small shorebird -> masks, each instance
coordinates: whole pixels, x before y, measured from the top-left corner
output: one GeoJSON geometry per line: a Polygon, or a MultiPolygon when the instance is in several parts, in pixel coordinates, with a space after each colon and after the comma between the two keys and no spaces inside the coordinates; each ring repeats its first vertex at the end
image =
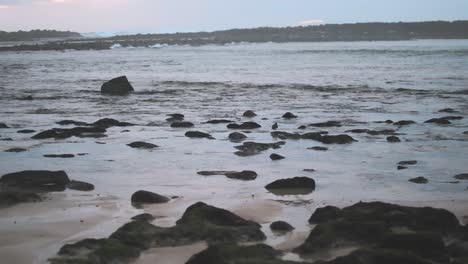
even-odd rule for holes
{"type": "Polygon", "coordinates": [[[278,124],[276,122],[272,125],[272,129],[275,130],[278,128],[278,124]]]}

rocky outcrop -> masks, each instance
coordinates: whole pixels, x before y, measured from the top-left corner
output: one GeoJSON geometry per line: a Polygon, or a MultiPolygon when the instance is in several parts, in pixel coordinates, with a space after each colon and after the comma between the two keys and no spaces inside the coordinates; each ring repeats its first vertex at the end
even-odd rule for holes
{"type": "Polygon", "coordinates": [[[15,205],[19,203],[38,202],[42,200],[40,196],[36,194],[31,192],[15,191],[1,191],[0,194],[0,208],[3,207],[7,207],[15,205]]]}
{"type": "Polygon", "coordinates": [[[22,171],[3,175],[0,179],[0,184],[4,187],[12,189],[18,189],[23,190],[32,189],[38,191],[45,191],[64,190],[66,185],[70,182],[67,174],[63,171],[50,171],[40,170],[36,171],[32,170],[33,171],[22,171]]]}
{"type": "Polygon", "coordinates": [[[32,139],[66,139],[74,136],[79,137],[96,137],[96,134],[101,135],[106,132],[106,128],[100,127],[73,127],[75,128],[65,129],[55,128],[48,130],[43,131],[33,136],[32,139]]]}
{"type": "Polygon", "coordinates": [[[141,190],[136,192],[131,196],[131,200],[132,204],[147,204],[162,203],[166,203],[171,200],[170,199],[164,196],[152,192],[141,190]]]}
{"type": "Polygon", "coordinates": [[[230,141],[235,142],[239,142],[244,140],[248,137],[244,134],[239,132],[234,132],[230,133],[228,137],[230,141]]]}
{"type": "Polygon", "coordinates": [[[177,122],[173,122],[170,126],[173,128],[187,128],[194,127],[194,124],[190,122],[184,121],[175,121],[177,122]]]}
{"type": "Polygon", "coordinates": [[[128,80],[126,76],[121,76],[104,83],[101,88],[101,94],[118,95],[126,95],[134,91],[134,89],[128,80]]]}
{"type": "Polygon", "coordinates": [[[325,144],[349,144],[355,141],[352,137],[348,135],[343,134],[341,135],[328,135],[322,136],[320,140],[319,141],[325,144]]]}
{"type": "Polygon", "coordinates": [[[312,178],[304,177],[295,177],[293,178],[283,179],[277,180],[265,186],[266,189],[271,192],[278,195],[306,194],[312,193],[315,189],[315,182],[312,178]]]}
{"type": "Polygon", "coordinates": [[[250,110],[248,110],[243,113],[243,117],[247,117],[251,118],[256,116],[258,115],[254,112],[250,110]]]}
{"type": "Polygon", "coordinates": [[[235,123],[231,123],[227,125],[227,128],[230,129],[244,129],[246,130],[259,128],[262,126],[255,122],[245,122],[240,124],[235,123]]]}
{"type": "Polygon", "coordinates": [[[401,142],[400,138],[396,136],[390,136],[386,138],[387,141],[391,143],[396,143],[401,142]]]}
{"type": "Polygon", "coordinates": [[[211,135],[210,134],[198,131],[187,131],[185,134],[186,137],[193,138],[202,138],[213,139],[215,138],[211,135]]]}
{"type": "Polygon", "coordinates": [[[132,148],[143,149],[151,149],[158,148],[159,146],[154,144],[140,141],[136,141],[138,142],[133,142],[126,145],[132,148]]]}
{"type": "Polygon", "coordinates": [[[393,125],[398,126],[405,126],[413,124],[417,123],[416,122],[411,120],[403,120],[393,123],[393,125]]]}
{"type": "Polygon", "coordinates": [[[238,151],[233,154],[240,156],[249,156],[256,155],[271,148],[273,149],[277,149],[286,143],[282,141],[274,143],[260,143],[252,142],[248,141],[250,142],[245,142],[241,145],[240,146],[236,146],[234,147],[240,151],[238,151]]]}
{"type": "Polygon", "coordinates": [[[272,231],[281,232],[288,232],[294,230],[295,228],[288,223],[284,221],[276,221],[270,224],[270,228],[272,231]]]}
{"type": "Polygon", "coordinates": [[[307,126],[318,127],[340,127],[343,125],[338,121],[325,121],[327,122],[315,123],[310,124],[307,126]]]}

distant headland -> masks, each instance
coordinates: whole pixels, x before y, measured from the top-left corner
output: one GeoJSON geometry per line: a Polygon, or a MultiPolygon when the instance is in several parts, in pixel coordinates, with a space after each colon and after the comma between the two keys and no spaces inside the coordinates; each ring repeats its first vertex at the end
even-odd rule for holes
{"type": "Polygon", "coordinates": [[[19,30],[21,31],[12,32],[0,31],[0,41],[32,41],[40,39],[55,38],[78,38],[82,37],[80,33],[68,31],[46,30],[39,30],[23,31],[19,30]]]}
{"type": "Polygon", "coordinates": [[[208,32],[124,35],[105,38],[83,38],[79,33],[44,30],[38,30],[27,32],[16,32],[12,33],[0,32],[0,41],[4,40],[12,41],[15,36],[20,40],[28,38],[33,39],[39,36],[46,38],[60,37],[73,38],[73,41],[65,40],[48,42],[44,44],[6,46],[0,47],[0,51],[43,50],[63,50],[67,49],[84,50],[98,50],[107,49],[117,44],[122,46],[145,47],[161,44],[174,45],[189,45],[196,46],[210,44],[221,44],[245,42],[257,43],[268,42],[314,42],[337,41],[388,41],[422,39],[468,39],[468,21],[432,21],[428,22],[369,23],[341,24],[330,24],[279,28],[271,27],[265,27],[249,29],[236,29],[208,32]]]}

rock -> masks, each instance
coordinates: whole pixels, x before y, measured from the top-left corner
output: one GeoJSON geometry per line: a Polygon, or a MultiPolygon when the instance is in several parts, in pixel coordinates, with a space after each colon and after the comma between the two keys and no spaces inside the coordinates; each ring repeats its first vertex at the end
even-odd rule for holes
{"type": "Polygon", "coordinates": [[[17,133],[24,134],[28,134],[36,132],[35,130],[25,129],[23,130],[18,130],[17,133]]]}
{"type": "Polygon", "coordinates": [[[322,139],[322,134],[319,132],[308,132],[310,133],[306,133],[301,135],[301,139],[308,139],[312,140],[321,141],[322,139]]]}
{"type": "Polygon", "coordinates": [[[284,221],[276,221],[270,224],[270,228],[272,231],[283,232],[288,232],[294,230],[295,228],[288,223],[284,221]]]}
{"type": "Polygon", "coordinates": [[[314,172],[317,170],[313,169],[303,169],[304,172],[314,172]]]}
{"type": "Polygon", "coordinates": [[[276,258],[282,254],[266,244],[261,244],[246,246],[241,246],[233,244],[220,244],[218,245],[211,245],[206,249],[196,254],[189,259],[185,264],[258,264],[287,264],[291,263],[298,264],[302,263],[296,262],[282,261],[276,258]]]}
{"type": "Polygon", "coordinates": [[[144,214],[140,214],[133,217],[131,219],[135,221],[139,221],[150,222],[154,220],[155,218],[154,216],[148,213],[142,213],[144,214]]]}
{"type": "Polygon", "coordinates": [[[397,135],[396,131],[394,130],[388,129],[384,129],[386,130],[371,130],[366,132],[367,134],[372,135],[397,135]]]}
{"type": "Polygon", "coordinates": [[[241,124],[233,123],[231,123],[227,125],[227,128],[232,129],[254,129],[259,128],[262,126],[255,122],[245,122],[241,124]]]}
{"type": "Polygon", "coordinates": [[[141,190],[136,192],[131,196],[131,202],[134,204],[147,204],[162,203],[166,203],[170,201],[170,199],[166,197],[152,192],[141,190]]]}
{"type": "Polygon", "coordinates": [[[293,119],[297,118],[297,116],[290,112],[285,112],[287,113],[283,114],[282,118],[287,119],[293,119]]]}
{"type": "Polygon", "coordinates": [[[272,129],[275,130],[278,128],[278,123],[276,122],[272,125],[272,129]]]}
{"type": "Polygon", "coordinates": [[[42,156],[45,156],[43,157],[52,158],[73,158],[76,156],[73,154],[46,154],[42,156]]]}
{"type": "Polygon", "coordinates": [[[388,124],[392,124],[395,123],[391,120],[386,120],[385,123],[388,124]]]}
{"type": "Polygon", "coordinates": [[[94,135],[99,134],[106,132],[106,129],[101,127],[75,127],[73,128],[68,129],[64,129],[54,128],[49,130],[43,131],[33,136],[32,139],[47,139],[51,138],[58,139],[65,139],[74,136],[80,137],[85,137],[88,135],[94,135]]]}
{"type": "Polygon", "coordinates": [[[257,176],[257,172],[245,170],[240,172],[232,171],[203,171],[197,172],[197,174],[205,176],[222,175],[232,179],[236,179],[248,181],[249,180],[255,180],[257,176]]]}
{"type": "Polygon", "coordinates": [[[354,129],[345,131],[347,133],[368,133],[369,131],[369,129],[354,129]]]}
{"type": "Polygon", "coordinates": [[[84,122],[72,120],[61,120],[63,121],[56,122],[56,124],[63,125],[67,125],[84,126],[90,126],[91,124],[84,122]]]}
{"type": "Polygon", "coordinates": [[[461,120],[465,118],[462,116],[444,116],[446,117],[442,117],[441,119],[450,120],[461,120]]]}
{"type": "Polygon", "coordinates": [[[280,147],[286,143],[283,141],[278,142],[274,143],[260,143],[252,142],[248,141],[250,142],[245,142],[241,145],[240,146],[236,146],[234,147],[240,151],[238,151],[233,154],[240,156],[249,156],[256,155],[271,148],[276,149],[280,148],[280,147]]]}
{"type": "Polygon", "coordinates": [[[450,124],[452,123],[448,120],[443,118],[433,118],[424,122],[425,123],[434,123],[444,125],[450,124]]]}
{"type": "Polygon", "coordinates": [[[409,168],[406,166],[398,165],[400,166],[397,166],[398,171],[399,170],[403,170],[409,168]]]}
{"type": "MultiPolygon", "coordinates": [[[[330,206],[315,211],[309,219],[310,223],[317,224],[303,244],[293,251],[302,255],[318,253],[332,249],[336,250],[347,245],[359,245],[359,247],[374,248],[388,247],[398,251],[398,244],[409,243],[422,240],[427,233],[442,235],[452,235],[458,232],[460,226],[457,218],[449,211],[427,207],[420,208],[403,206],[379,202],[360,203],[341,209],[330,206]],[[408,234],[408,237],[391,237],[399,234],[408,234]],[[414,235],[419,238],[410,237],[414,235]]],[[[421,253],[417,245],[421,245],[421,249],[427,248],[423,242],[406,247],[404,251],[417,255],[421,253]]],[[[438,242],[428,241],[428,251],[439,247],[438,242]]],[[[361,262],[329,262],[332,263],[403,263],[401,262],[361,262]]],[[[402,262],[406,264],[415,262],[402,262]]]]}
{"type": "Polygon", "coordinates": [[[348,135],[343,134],[341,135],[330,135],[322,136],[320,140],[322,143],[327,144],[349,144],[355,141],[352,137],[348,135]]]}
{"type": "Polygon", "coordinates": [[[464,131],[463,134],[468,135],[468,131],[464,131]]]}
{"type": "Polygon", "coordinates": [[[235,121],[223,119],[213,119],[208,121],[205,123],[212,124],[221,124],[228,123],[232,123],[235,121]]]}
{"type": "Polygon", "coordinates": [[[329,149],[325,147],[315,146],[313,147],[307,148],[307,149],[319,151],[326,151],[329,149]]]}
{"type": "Polygon", "coordinates": [[[270,159],[274,161],[279,160],[285,159],[286,158],[282,156],[274,153],[270,155],[270,159]]]}
{"type": "Polygon", "coordinates": [[[428,183],[428,180],[424,177],[417,177],[415,178],[409,179],[409,181],[415,183],[420,184],[424,184],[428,183]]]}
{"type": "Polygon", "coordinates": [[[9,128],[9,126],[8,126],[4,123],[0,123],[0,129],[9,128]]]}
{"type": "Polygon", "coordinates": [[[273,138],[278,138],[283,140],[288,139],[297,140],[302,138],[302,135],[298,133],[292,133],[280,131],[274,131],[270,133],[273,138]]]}
{"type": "Polygon", "coordinates": [[[246,139],[248,137],[242,133],[238,132],[232,132],[234,133],[230,133],[228,137],[229,137],[229,140],[235,142],[239,142],[246,139]]]}
{"type": "Polygon", "coordinates": [[[37,171],[22,171],[3,175],[0,179],[0,184],[5,187],[14,188],[24,189],[29,188],[48,190],[63,190],[66,184],[70,181],[67,174],[63,171],[50,171],[41,170],[37,171]]]}
{"type": "Polygon", "coordinates": [[[210,134],[198,131],[187,131],[185,134],[186,137],[193,138],[200,138],[215,139],[210,134]]]}
{"type": "Polygon", "coordinates": [[[150,143],[140,141],[134,142],[126,145],[132,148],[145,149],[152,149],[157,148],[160,146],[153,144],[150,143]]]}
{"type": "Polygon", "coordinates": [[[414,165],[418,163],[416,160],[410,160],[408,161],[401,161],[397,164],[400,165],[404,166],[407,165],[414,165]]]}
{"type": "Polygon", "coordinates": [[[189,128],[194,126],[194,124],[190,122],[176,121],[177,122],[173,122],[171,125],[172,128],[189,128]]]}
{"type": "Polygon", "coordinates": [[[306,129],[306,126],[305,125],[302,125],[297,128],[298,129],[302,130],[306,129]]]}
{"type": "Polygon", "coordinates": [[[243,117],[249,117],[249,118],[257,116],[257,114],[250,110],[248,110],[243,113],[243,117]]]}
{"type": "Polygon", "coordinates": [[[92,124],[94,126],[103,128],[118,127],[123,127],[134,126],[136,125],[128,122],[122,122],[112,118],[104,118],[98,120],[92,124]]]}
{"type": "Polygon", "coordinates": [[[180,121],[184,120],[185,116],[183,114],[176,113],[172,114],[168,114],[167,116],[171,117],[165,120],[172,122],[175,121],[180,121]]]}
{"type": "Polygon", "coordinates": [[[411,120],[403,120],[393,123],[393,125],[398,126],[404,126],[416,123],[417,122],[415,122],[411,120]]]}
{"type": "Polygon", "coordinates": [[[348,255],[339,257],[333,260],[329,261],[319,261],[313,264],[391,264],[395,263],[402,264],[434,264],[433,261],[426,260],[418,256],[407,251],[399,250],[377,249],[361,249],[354,251],[348,255]]]}
{"type": "Polygon", "coordinates": [[[307,194],[312,193],[315,189],[315,182],[313,179],[306,177],[293,177],[295,178],[283,179],[277,180],[265,186],[266,189],[271,192],[278,195],[302,194],[307,194]]]}
{"type": "Polygon", "coordinates": [[[401,142],[400,138],[396,136],[390,136],[386,138],[388,142],[392,143],[396,143],[401,142]]]}
{"type": "Polygon", "coordinates": [[[86,182],[72,180],[65,186],[69,189],[80,191],[91,191],[95,189],[94,185],[86,182]]]}
{"type": "Polygon", "coordinates": [[[462,173],[464,174],[459,174],[454,176],[455,179],[462,180],[468,180],[468,173],[462,173]]]}
{"type": "Polygon", "coordinates": [[[116,95],[126,95],[129,93],[134,91],[134,89],[130,83],[129,82],[126,76],[121,76],[104,83],[101,88],[101,93],[103,94],[116,95]]]}
{"type": "Polygon", "coordinates": [[[36,202],[38,202],[42,200],[40,196],[34,193],[29,192],[13,191],[1,191],[0,194],[0,208],[2,207],[6,207],[15,205],[19,203],[36,202]]]}
{"type": "Polygon", "coordinates": [[[438,111],[439,112],[454,113],[455,113],[459,112],[451,108],[445,108],[438,111]]]}
{"type": "Polygon", "coordinates": [[[11,148],[4,151],[5,152],[16,153],[23,152],[27,151],[27,149],[21,148],[11,148]]]}
{"type": "Polygon", "coordinates": [[[342,126],[340,122],[338,121],[328,121],[326,122],[316,123],[310,124],[307,126],[318,127],[340,127],[342,126]]]}
{"type": "Polygon", "coordinates": [[[29,95],[25,96],[18,99],[21,100],[30,101],[34,99],[32,96],[33,95],[29,95]]]}
{"type": "Polygon", "coordinates": [[[13,141],[13,139],[11,138],[4,138],[0,139],[0,141],[13,141]]]}

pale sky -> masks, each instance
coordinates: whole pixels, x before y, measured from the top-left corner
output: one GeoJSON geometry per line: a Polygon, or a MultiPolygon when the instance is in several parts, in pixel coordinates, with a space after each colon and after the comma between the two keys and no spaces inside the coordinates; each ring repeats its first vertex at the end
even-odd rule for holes
{"type": "Polygon", "coordinates": [[[37,29],[46,29],[69,30],[81,32],[146,32],[209,31],[233,28],[247,28],[263,26],[292,26],[322,23],[388,22],[407,21],[448,20],[468,20],[468,0],[0,0],[0,30],[11,31],[37,29]]]}

